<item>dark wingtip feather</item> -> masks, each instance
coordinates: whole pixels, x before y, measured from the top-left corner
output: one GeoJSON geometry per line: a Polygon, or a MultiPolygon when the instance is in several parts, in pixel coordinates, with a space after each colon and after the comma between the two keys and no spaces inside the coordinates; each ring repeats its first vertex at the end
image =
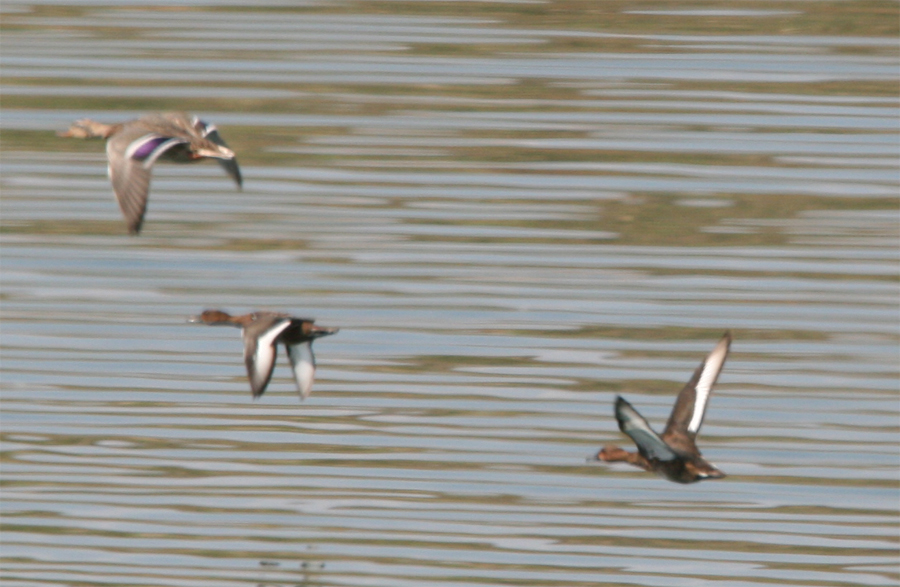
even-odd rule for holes
{"type": "Polygon", "coordinates": [[[634,410],[633,406],[621,396],[617,394],[614,406],[614,415],[621,431],[625,433],[625,426],[627,418],[623,412],[628,409],[634,410]]]}

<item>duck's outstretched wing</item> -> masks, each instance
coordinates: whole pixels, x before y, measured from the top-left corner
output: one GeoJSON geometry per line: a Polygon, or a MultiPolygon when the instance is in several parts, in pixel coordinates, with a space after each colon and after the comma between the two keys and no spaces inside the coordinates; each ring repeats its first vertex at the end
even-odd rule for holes
{"type": "Polygon", "coordinates": [[[634,409],[632,405],[621,397],[617,396],[615,407],[615,414],[621,431],[629,436],[636,444],[641,455],[648,459],[656,459],[660,461],[667,461],[677,458],[676,454],[650,426],[646,420],[634,409]]]}
{"type": "MultiPolygon", "coordinates": [[[[227,144],[219,134],[216,126],[205,122],[194,116],[192,121],[194,129],[204,138],[222,147],[229,148],[227,144]]],[[[216,158],[219,164],[235,182],[240,190],[242,187],[242,176],[236,158],[216,158]]]]}
{"type": "Polygon", "coordinates": [[[290,318],[274,318],[243,327],[244,349],[244,358],[254,399],[260,397],[264,392],[271,378],[277,353],[276,342],[281,333],[291,324],[290,318]]]}
{"type": "Polygon", "coordinates": [[[730,349],[731,339],[730,331],[726,333],[695,371],[692,377],[679,394],[662,437],[671,446],[680,450],[696,449],[695,440],[704,419],[711,392],[724,365],[730,349]]]}
{"type": "Polygon", "coordinates": [[[293,318],[291,327],[284,332],[283,339],[291,362],[296,384],[302,400],[309,396],[313,383],[316,366],[315,358],[312,348],[312,342],[317,338],[333,334],[339,331],[338,327],[334,328],[316,326],[312,319],[293,318]]]}
{"type": "Polygon", "coordinates": [[[151,169],[156,160],[172,148],[181,148],[190,142],[182,138],[165,136],[157,133],[149,133],[139,128],[130,130],[126,128],[107,140],[108,171],[115,196],[126,221],[129,231],[133,234],[139,233],[146,210],[151,176],[151,169]]]}
{"type": "Polygon", "coordinates": [[[311,392],[316,366],[311,340],[307,340],[303,342],[285,345],[287,350],[298,391],[300,395],[301,401],[307,398],[311,392]]]}

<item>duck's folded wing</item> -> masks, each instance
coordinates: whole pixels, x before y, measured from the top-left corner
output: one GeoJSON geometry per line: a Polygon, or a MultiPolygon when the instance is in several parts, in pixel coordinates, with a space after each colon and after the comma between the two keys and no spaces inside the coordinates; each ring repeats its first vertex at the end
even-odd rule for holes
{"type": "Polygon", "coordinates": [[[244,357],[252,392],[254,399],[259,397],[264,393],[273,373],[277,351],[276,342],[282,331],[290,325],[290,319],[281,319],[276,321],[258,336],[252,332],[248,333],[247,327],[244,331],[244,357]]]}
{"type": "Polygon", "coordinates": [[[698,367],[692,377],[679,394],[663,435],[666,440],[671,444],[683,438],[687,444],[693,444],[704,419],[712,389],[716,382],[721,372],[729,352],[731,341],[731,334],[727,331],[716,346],[698,367]]]}
{"type": "MultiPolygon", "coordinates": [[[[209,124],[196,117],[193,120],[193,126],[204,138],[220,146],[229,148],[226,142],[221,138],[215,125],[209,124]]],[[[219,158],[217,161],[220,165],[233,180],[239,188],[242,188],[242,175],[235,157],[228,159],[219,158]]]]}
{"type": "Polygon", "coordinates": [[[292,367],[296,384],[302,400],[306,399],[309,395],[311,391],[316,367],[315,358],[312,349],[311,340],[294,344],[286,344],[288,354],[292,367]]]}
{"type": "Polygon", "coordinates": [[[617,397],[615,408],[615,414],[621,431],[629,436],[636,444],[641,455],[648,459],[657,459],[661,461],[668,461],[673,459],[677,456],[651,427],[645,419],[623,398],[617,397]]]}

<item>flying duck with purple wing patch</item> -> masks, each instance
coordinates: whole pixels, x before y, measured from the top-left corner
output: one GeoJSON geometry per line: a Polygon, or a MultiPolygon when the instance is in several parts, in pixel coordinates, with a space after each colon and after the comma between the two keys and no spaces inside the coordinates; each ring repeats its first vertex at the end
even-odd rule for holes
{"type": "Polygon", "coordinates": [[[85,138],[103,138],[107,140],[108,172],[116,199],[124,216],[130,233],[139,234],[147,206],[152,166],[159,160],[183,163],[195,162],[204,159],[215,159],[241,189],[242,179],[234,153],[221,138],[216,127],[185,113],[173,112],[148,114],[135,120],[117,124],[106,124],[87,119],[78,120],[66,131],[57,134],[64,137],[85,138]]]}
{"type": "Polygon", "coordinates": [[[593,459],[605,462],[625,462],[658,474],[672,481],[685,484],[707,479],[724,478],[725,474],[703,458],[696,444],[696,438],[703,421],[711,392],[723,367],[730,349],[731,335],[727,331],[713,350],[695,371],[691,379],[679,393],[663,434],[659,436],[644,418],[623,397],[616,397],[615,414],[620,430],[631,438],[637,446],[638,452],[632,453],[613,445],[604,447],[593,459]]]}

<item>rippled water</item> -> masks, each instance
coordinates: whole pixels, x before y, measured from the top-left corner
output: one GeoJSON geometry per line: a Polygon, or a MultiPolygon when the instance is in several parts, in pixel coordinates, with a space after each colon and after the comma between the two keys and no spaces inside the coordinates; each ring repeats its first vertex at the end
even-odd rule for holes
{"type": "Polygon", "coordinates": [[[898,379],[898,61],[895,3],[733,2],[671,9],[632,3],[267,3],[248,13],[236,2],[191,2],[177,10],[99,1],[3,2],[2,301],[2,581],[10,585],[660,585],[897,585],[900,478],[898,379]],[[53,133],[85,115],[113,123],[149,110],[188,109],[215,123],[239,155],[246,186],[238,193],[216,165],[157,166],[144,233],[130,238],[110,194],[102,143],[58,139],[53,133]],[[585,464],[606,443],[629,445],[612,419],[612,401],[620,392],[661,428],[677,391],[726,328],[736,337],[701,434],[703,453],[729,476],[683,487],[629,467],[585,464]],[[315,343],[319,367],[312,397],[300,404],[283,354],[265,397],[252,402],[243,369],[239,331],[192,326],[184,320],[205,307],[290,310],[342,331],[315,343]]]}

